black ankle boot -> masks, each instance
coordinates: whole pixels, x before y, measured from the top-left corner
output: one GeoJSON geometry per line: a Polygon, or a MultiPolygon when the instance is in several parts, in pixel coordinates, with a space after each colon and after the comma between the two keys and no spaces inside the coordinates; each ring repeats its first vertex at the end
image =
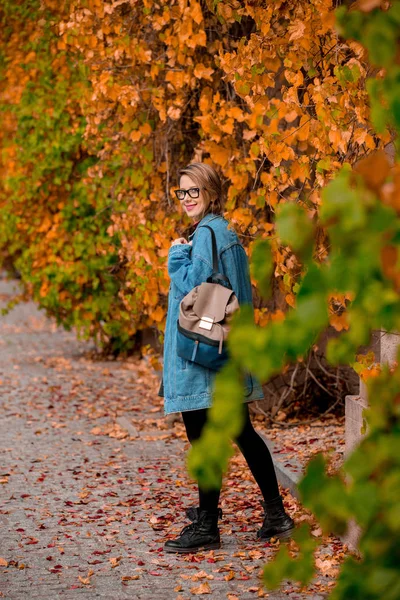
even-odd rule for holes
{"type": "MultiPolygon", "coordinates": [[[[187,516],[192,522],[198,520],[200,508],[194,506],[187,509],[186,510],[186,514],[187,516]]],[[[218,507],[218,516],[221,520],[222,516],[222,509],[218,507]]]]}
{"type": "Polygon", "coordinates": [[[193,508],[186,511],[189,517],[193,522],[182,529],[179,535],[176,539],[167,541],[164,545],[165,552],[174,552],[183,553],[196,552],[202,549],[206,550],[219,548],[221,546],[220,541],[220,536],[218,526],[218,517],[223,515],[220,508],[217,513],[210,513],[209,511],[193,508]]]}
{"type": "Polygon", "coordinates": [[[284,508],[282,499],[280,496],[277,500],[267,503],[261,500],[261,503],[264,509],[264,519],[262,527],[257,531],[257,537],[264,540],[268,540],[273,537],[281,539],[290,538],[295,526],[293,519],[286,513],[284,508]]]}

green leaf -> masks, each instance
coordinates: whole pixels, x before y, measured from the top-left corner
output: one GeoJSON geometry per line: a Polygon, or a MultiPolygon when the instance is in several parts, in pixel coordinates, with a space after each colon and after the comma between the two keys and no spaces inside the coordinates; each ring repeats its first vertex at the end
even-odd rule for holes
{"type": "Polygon", "coordinates": [[[259,289],[264,298],[268,298],[271,293],[271,277],[273,269],[273,261],[271,247],[269,240],[265,239],[260,239],[255,242],[252,253],[250,265],[250,270],[251,276],[256,280],[259,289]]]}
{"type": "Polygon", "coordinates": [[[304,209],[297,204],[292,202],[286,202],[283,204],[278,205],[277,213],[276,226],[277,232],[282,244],[291,246],[295,252],[300,252],[309,247],[313,236],[314,228],[313,224],[304,209]]]}

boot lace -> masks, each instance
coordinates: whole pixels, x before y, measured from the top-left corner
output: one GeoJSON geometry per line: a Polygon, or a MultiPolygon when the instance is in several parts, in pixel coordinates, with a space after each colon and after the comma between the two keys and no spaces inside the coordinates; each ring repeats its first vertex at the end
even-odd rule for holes
{"type": "Polygon", "coordinates": [[[179,535],[181,536],[185,533],[189,533],[192,535],[196,534],[199,530],[200,528],[200,524],[198,520],[197,520],[183,527],[179,535]]]}
{"type": "MultiPolygon", "coordinates": [[[[183,527],[179,535],[181,536],[185,533],[190,533],[191,536],[198,533],[201,529],[203,525],[203,519],[200,519],[200,513],[199,509],[195,507],[190,507],[192,508],[187,509],[186,514],[193,522],[183,527]]],[[[222,519],[222,510],[220,507],[218,510],[218,517],[222,519]]]]}

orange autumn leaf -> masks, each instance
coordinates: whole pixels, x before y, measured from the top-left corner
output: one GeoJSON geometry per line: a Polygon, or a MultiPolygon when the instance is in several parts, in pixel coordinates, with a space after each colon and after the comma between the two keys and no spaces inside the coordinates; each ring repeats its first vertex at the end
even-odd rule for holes
{"type": "MultiPolygon", "coordinates": [[[[72,319],[89,336],[108,344],[110,323],[120,323],[121,343],[150,326],[163,331],[167,310],[168,279],[166,263],[170,243],[186,225],[173,194],[176,167],[195,158],[216,166],[227,188],[226,217],[236,223],[245,248],[262,232],[274,239],[274,213],[279,202],[307,197],[309,214],[317,221],[322,189],[344,163],[369,156],[390,142],[390,132],[372,133],[368,95],[364,84],[369,67],[359,45],[352,42],[338,44],[331,1],[320,0],[317,11],[310,2],[284,3],[280,10],[279,48],[272,42],[277,34],[275,7],[268,4],[219,2],[214,11],[206,11],[198,0],[171,5],[166,0],[146,4],[146,11],[139,3],[115,3],[92,2],[90,10],[82,11],[77,0],[66,3],[45,2],[53,23],[49,31],[45,19],[39,19],[34,30],[10,13],[12,37],[2,36],[5,65],[1,95],[4,109],[2,113],[0,173],[0,205],[16,224],[10,244],[5,235],[2,250],[6,261],[29,248],[31,273],[24,275],[25,293],[65,323],[72,319]],[[48,124],[43,147],[24,161],[17,136],[26,117],[24,98],[31,88],[32,139],[43,124],[38,117],[45,114],[48,124]],[[47,161],[55,146],[61,150],[66,167],[61,176],[47,161]],[[75,238],[82,224],[78,214],[81,208],[93,217],[93,230],[81,232],[87,242],[75,238]],[[52,87],[42,97],[38,92],[44,71],[52,73],[52,87]],[[359,76],[343,85],[337,69],[344,67],[359,76]],[[255,27],[249,40],[244,27],[249,18],[255,27]],[[62,111],[63,123],[51,118],[62,111]],[[221,36],[209,36],[212,30],[221,31],[221,36]],[[29,52],[22,51],[29,41],[29,52]],[[18,182],[13,192],[11,181],[18,182]]],[[[382,184],[385,166],[378,153],[362,167],[368,185],[378,192],[381,201],[400,210],[400,176],[382,184]]],[[[282,275],[285,258],[274,245],[273,254],[278,279],[282,275]]],[[[327,257],[327,244],[322,235],[315,253],[327,257]]],[[[294,306],[294,296],[285,296],[289,306],[294,306]]],[[[377,2],[365,0],[364,10],[377,2]]],[[[389,264],[395,284],[400,283],[389,264]]]]}
{"type": "Polygon", "coordinates": [[[383,150],[379,150],[372,153],[357,162],[354,167],[354,171],[362,176],[367,186],[375,191],[379,189],[389,173],[390,169],[387,157],[383,150]]]}
{"type": "Polygon", "coordinates": [[[190,592],[195,595],[198,595],[211,594],[211,590],[210,586],[207,581],[205,582],[200,584],[199,586],[190,588],[190,592]]]}
{"type": "Polygon", "coordinates": [[[379,364],[377,364],[370,368],[366,368],[360,372],[360,376],[364,381],[370,378],[376,377],[380,375],[381,371],[381,368],[379,364]]]}
{"type": "Polygon", "coordinates": [[[285,299],[288,305],[292,306],[290,307],[295,307],[296,303],[295,295],[291,293],[285,295],[285,299]]]}
{"type": "Polygon", "coordinates": [[[334,327],[336,331],[348,330],[349,326],[348,317],[346,312],[344,312],[340,315],[334,314],[329,315],[329,323],[334,327]]]}
{"type": "Polygon", "coordinates": [[[381,252],[380,252],[383,274],[389,279],[393,280],[395,288],[400,291],[400,269],[399,254],[398,247],[394,245],[386,245],[381,248],[381,252]]]}
{"type": "Polygon", "coordinates": [[[152,318],[157,322],[161,322],[166,313],[166,312],[161,306],[157,306],[155,310],[151,313],[152,318]]]}
{"type": "Polygon", "coordinates": [[[203,78],[205,79],[212,80],[211,76],[214,72],[214,69],[207,67],[202,63],[197,63],[194,69],[194,75],[199,79],[203,78]]]}

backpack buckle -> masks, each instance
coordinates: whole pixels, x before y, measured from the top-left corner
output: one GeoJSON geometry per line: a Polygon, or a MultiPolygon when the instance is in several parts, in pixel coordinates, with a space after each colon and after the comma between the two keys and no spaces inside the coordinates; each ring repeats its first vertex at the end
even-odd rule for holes
{"type": "Polygon", "coordinates": [[[211,330],[214,322],[214,319],[206,316],[202,316],[199,323],[199,328],[202,328],[207,330],[211,330]]]}

